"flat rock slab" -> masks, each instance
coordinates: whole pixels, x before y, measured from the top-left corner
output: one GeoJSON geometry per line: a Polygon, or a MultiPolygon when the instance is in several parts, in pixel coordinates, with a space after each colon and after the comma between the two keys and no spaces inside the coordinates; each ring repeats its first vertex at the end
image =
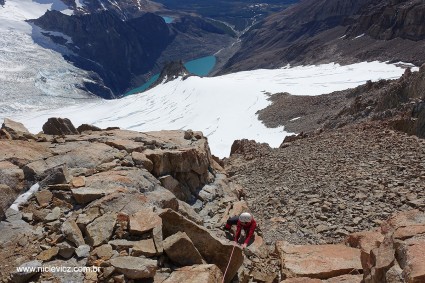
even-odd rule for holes
{"type": "Polygon", "coordinates": [[[114,225],[115,227],[116,215],[113,213],[107,213],[97,218],[91,223],[86,227],[87,233],[87,240],[90,245],[96,247],[102,244],[106,244],[112,236],[114,225]]]}
{"type": "Polygon", "coordinates": [[[179,282],[192,283],[196,283],[200,282],[205,283],[218,283],[222,282],[223,275],[219,268],[215,265],[211,264],[201,265],[189,266],[178,269],[175,271],[164,281],[161,283],[174,283],[179,282]]]}
{"type": "Polygon", "coordinates": [[[130,220],[129,225],[131,234],[140,235],[150,231],[157,227],[161,227],[162,225],[162,219],[155,213],[154,213],[152,208],[145,208],[132,215],[130,215],[130,220]]]}
{"type": "Polygon", "coordinates": [[[362,268],[360,258],[360,250],[342,245],[293,245],[283,242],[277,242],[276,245],[277,250],[281,259],[282,267],[282,272],[293,274],[297,277],[306,277],[322,279],[327,279],[341,275],[347,274],[357,270],[361,272],[362,268]]]}
{"type": "Polygon", "coordinates": [[[131,279],[153,278],[155,275],[157,267],[157,261],[149,259],[138,257],[126,256],[121,257],[117,257],[110,260],[112,266],[115,266],[116,270],[122,273],[127,277],[131,279]]]}

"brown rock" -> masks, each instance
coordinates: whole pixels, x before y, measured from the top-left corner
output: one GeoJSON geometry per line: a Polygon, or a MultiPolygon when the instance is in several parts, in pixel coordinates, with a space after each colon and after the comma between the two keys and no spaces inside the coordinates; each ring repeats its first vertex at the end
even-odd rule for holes
{"type": "Polygon", "coordinates": [[[85,185],[85,177],[83,176],[80,176],[72,178],[71,183],[71,185],[75,188],[84,187],[85,185]]]}
{"type": "Polygon", "coordinates": [[[195,247],[190,239],[185,232],[178,232],[163,240],[164,251],[173,262],[177,264],[182,266],[198,264],[203,264],[203,259],[199,252],[195,247]]]}
{"type": "Polygon", "coordinates": [[[136,142],[131,140],[123,139],[114,139],[112,140],[106,141],[105,143],[110,146],[120,150],[124,150],[128,152],[128,153],[137,152],[142,152],[145,148],[143,143],[136,142]]]}
{"type": "Polygon", "coordinates": [[[110,260],[112,266],[114,266],[117,271],[123,273],[127,277],[131,279],[153,278],[155,275],[157,267],[157,262],[154,260],[144,258],[128,256],[121,257],[117,257],[110,260]]]}
{"type": "Polygon", "coordinates": [[[145,154],[135,151],[131,154],[134,163],[137,165],[142,165],[147,171],[152,172],[153,168],[153,164],[151,160],[147,158],[145,154]]]}
{"type": "Polygon", "coordinates": [[[157,250],[155,243],[153,239],[144,239],[146,240],[142,240],[138,241],[133,245],[131,253],[132,256],[144,256],[149,257],[156,256],[162,254],[162,250],[157,250]]]}
{"type": "Polygon", "coordinates": [[[0,184],[2,184],[6,185],[19,192],[23,189],[24,185],[24,171],[14,164],[8,161],[0,161],[0,184]]]}
{"type": "Polygon", "coordinates": [[[225,282],[230,282],[243,262],[243,256],[241,248],[232,244],[223,243],[218,239],[209,233],[207,229],[187,219],[177,212],[168,209],[160,214],[163,222],[163,231],[165,238],[179,232],[185,232],[189,237],[203,258],[209,263],[216,264],[223,273],[226,270],[227,264],[233,250],[233,255],[226,275],[225,282]]]}
{"type": "Polygon", "coordinates": [[[419,238],[409,242],[408,241],[404,244],[402,246],[399,253],[401,257],[400,261],[403,268],[403,277],[406,282],[425,282],[425,238],[419,238]]]}
{"type": "Polygon", "coordinates": [[[310,278],[306,277],[300,277],[298,278],[290,278],[282,281],[279,283],[322,283],[323,281],[319,279],[310,278]]]}
{"type": "Polygon", "coordinates": [[[9,133],[12,139],[16,140],[17,139],[25,139],[31,136],[30,132],[28,130],[22,123],[11,120],[7,118],[5,118],[3,123],[2,125],[2,129],[3,129],[9,133]]]}
{"type": "Polygon", "coordinates": [[[373,249],[379,247],[380,243],[384,240],[384,235],[382,234],[378,231],[363,231],[365,232],[361,232],[353,233],[347,236],[345,240],[345,243],[349,245],[350,247],[357,248],[361,249],[368,253],[373,249]]]}
{"type": "Polygon", "coordinates": [[[307,245],[303,246],[299,245],[293,245],[283,242],[276,242],[276,248],[281,260],[283,273],[288,273],[288,272],[297,276],[303,276],[312,278],[325,279],[350,273],[354,270],[362,271],[360,259],[360,250],[348,247],[344,245],[307,245]]]}
{"type": "Polygon", "coordinates": [[[104,244],[108,242],[112,235],[113,231],[115,225],[116,215],[112,213],[107,213],[95,219],[92,223],[88,224],[86,228],[87,232],[87,240],[90,245],[94,247],[104,244]]]}
{"type": "Polygon", "coordinates": [[[110,194],[114,192],[114,190],[109,189],[105,190],[101,190],[94,188],[87,187],[84,187],[80,188],[72,189],[72,194],[76,201],[80,204],[85,204],[97,199],[98,199],[108,194],[110,194]]]}
{"type": "Polygon", "coordinates": [[[38,260],[42,260],[43,262],[45,261],[49,261],[53,259],[59,252],[59,248],[57,247],[53,247],[51,248],[50,248],[41,252],[37,257],[38,260]]]}
{"type": "Polygon", "coordinates": [[[175,271],[164,281],[161,283],[173,283],[177,282],[194,283],[202,282],[203,283],[220,283],[222,279],[223,275],[220,269],[216,265],[212,264],[205,264],[207,265],[202,265],[188,266],[180,268],[175,271]]]}
{"type": "Polygon", "coordinates": [[[189,201],[192,197],[191,193],[189,189],[184,187],[175,179],[170,175],[166,175],[166,176],[159,177],[159,181],[161,182],[162,186],[174,194],[177,198],[178,199],[182,201],[189,201]]]}
{"type": "Polygon", "coordinates": [[[43,132],[48,135],[78,135],[79,133],[70,120],[66,118],[49,118],[47,122],[42,126],[43,132]]]}
{"type": "Polygon", "coordinates": [[[49,205],[49,204],[52,200],[53,196],[52,192],[51,192],[48,190],[42,190],[38,192],[37,191],[36,196],[35,194],[38,203],[41,207],[45,207],[49,205]]]}
{"type": "Polygon", "coordinates": [[[425,225],[410,225],[412,226],[402,227],[398,228],[394,233],[394,239],[403,240],[410,238],[416,235],[423,234],[425,234],[425,225]]]}
{"type": "Polygon", "coordinates": [[[153,212],[152,208],[145,208],[136,213],[137,214],[130,215],[129,229],[131,234],[138,235],[140,235],[153,230],[156,227],[161,227],[162,225],[162,220],[157,214],[153,212]]]}
{"type": "Polygon", "coordinates": [[[113,250],[111,245],[109,244],[105,244],[95,248],[92,252],[92,254],[97,256],[99,258],[106,260],[110,259],[113,255],[113,250]]]}
{"type": "Polygon", "coordinates": [[[67,219],[62,225],[61,230],[62,232],[68,240],[74,243],[76,247],[81,246],[79,245],[84,245],[85,243],[82,233],[75,221],[71,219],[67,219]]]}
{"type": "Polygon", "coordinates": [[[78,132],[83,133],[85,131],[101,131],[102,129],[93,125],[87,124],[83,124],[78,127],[77,128],[78,132]]]}
{"type": "Polygon", "coordinates": [[[361,283],[363,279],[363,275],[362,274],[358,274],[356,275],[344,275],[331,278],[323,281],[323,283],[361,283]]]}
{"type": "Polygon", "coordinates": [[[107,192],[109,191],[128,191],[149,192],[155,190],[155,187],[159,185],[159,181],[155,178],[148,172],[144,169],[137,168],[117,168],[112,170],[99,173],[93,175],[86,178],[86,186],[92,188],[107,192]]]}

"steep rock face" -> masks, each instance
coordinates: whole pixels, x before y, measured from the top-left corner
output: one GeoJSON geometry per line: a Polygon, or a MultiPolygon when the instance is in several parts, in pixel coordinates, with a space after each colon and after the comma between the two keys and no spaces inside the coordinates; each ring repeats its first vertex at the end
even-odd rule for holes
{"type": "Polygon", "coordinates": [[[68,16],[56,11],[48,11],[41,18],[31,21],[46,30],[60,32],[72,38],[72,43],[62,43],[74,52],[66,57],[80,68],[93,71],[101,77],[105,85],[109,87],[115,95],[124,92],[130,85],[131,78],[136,75],[146,73],[151,70],[165,47],[169,44],[173,37],[165,22],[161,17],[148,13],[138,18],[123,21],[114,14],[108,11],[100,13],[77,16],[68,16]]]}
{"type": "Polygon", "coordinates": [[[357,36],[361,34],[366,34],[376,39],[383,40],[389,40],[398,37],[415,41],[417,41],[425,39],[425,27],[424,23],[425,19],[425,4],[421,0],[411,1],[394,0],[392,1],[381,1],[369,7],[364,7],[360,12],[360,16],[353,25],[349,26],[348,35],[357,36]]]}
{"type": "Polygon", "coordinates": [[[225,176],[214,171],[211,167],[212,160],[207,141],[200,132],[193,132],[192,138],[188,139],[184,131],[167,131],[143,133],[115,129],[111,130],[85,131],[79,135],[67,135],[55,136],[39,133],[31,141],[13,140],[0,140],[0,213],[5,214],[6,219],[0,222],[0,243],[2,247],[0,261],[12,263],[2,268],[1,281],[26,282],[31,276],[39,276],[33,279],[39,282],[49,279],[70,282],[92,282],[127,281],[131,279],[152,278],[156,281],[181,282],[182,278],[189,278],[194,282],[221,282],[226,265],[224,258],[229,257],[234,248],[232,263],[224,281],[229,283],[244,260],[241,249],[226,241],[217,237],[213,227],[223,212],[222,207],[237,200],[225,176]],[[198,199],[194,205],[177,201],[173,193],[161,186],[159,170],[164,170],[177,181],[181,177],[207,175],[207,184],[196,183],[214,193],[216,202],[198,199]],[[57,266],[99,266],[98,272],[64,275],[37,271],[29,274],[15,271],[17,266],[38,265],[42,263],[57,266]],[[10,188],[22,187],[24,183],[30,184],[46,175],[48,180],[39,182],[39,191],[28,197],[28,201],[16,207],[7,209],[9,202],[17,193],[10,197],[10,188]],[[142,154],[149,149],[155,166],[151,173],[132,160],[134,151],[142,154]],[[181,253],[181,242],[193,249],[191,253],[181,253]],[[183,227],[187,235],[177,234],[176,227],[183,227]],[[192,265],[177,270],[181,264],[192,265]],[[32,175],[24,175],[23,171],[32,171],[32,175]],[[187,219],[198,219],[199,225],[187,219]],[[52,178],[60,173],[63,178],[52,178]],[[191,256],[196,256],[196,261],[191,261],[191,256]],[[182,215],[176,211],[184,211],[182,215]]]}
{"type": "Polygon", "coordinates": [[[77,14],[98,13],[107,10],[115,14],[119,17],[124,20],[138,17],[147,12],[153,12],[161,9],[160,5],[146,0],[129,0],[113,1],[109,0],[105,1],[86,1],[82,6],[77,9],[76,0],[66,0],[67,4],[75,9],[75,13],[77,14]]]}
{"type": "Polygon", "coordinates": [[[412,62],[419,65],[425,62],[425,55],[422,51],[424,46],[424,20],[425,7],[422,1],[407,1],[370,0],[354,1],[349,0],[333,1],[316,1],[306,0],[282,12],[270,16],[247,32],[243,38],[241,48],[228,62],[223,68],[223,72],[251,69],[264,67],[269,68],[279,67],[288,64],[309,64],[329,62],[338,62],[347,63],[368,60],[390,60],[408,62],[412,62]]]}

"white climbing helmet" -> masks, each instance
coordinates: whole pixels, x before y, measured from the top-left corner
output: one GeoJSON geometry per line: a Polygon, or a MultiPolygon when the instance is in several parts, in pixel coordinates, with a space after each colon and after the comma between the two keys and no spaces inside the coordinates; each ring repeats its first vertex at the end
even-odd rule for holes
{"type": "Polygon", "coordinates": [[[252,215],[249,213],[247,212],[242,213],[239,217],[239,221],[242,222],[246,223],[251,222],[252,218],[252,215]]]}

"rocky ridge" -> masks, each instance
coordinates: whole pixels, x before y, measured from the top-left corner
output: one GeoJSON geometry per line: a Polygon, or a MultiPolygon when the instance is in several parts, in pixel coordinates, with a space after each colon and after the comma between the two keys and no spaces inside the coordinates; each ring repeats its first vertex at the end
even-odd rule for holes
{"type": "Polygon", "coordinates": [[[310,65],[314,64],[336,62],[344,64],[373,60],[397,62],[409,62],[419,66],[425,62],[424,45],[424,6],[422,1],[386,0],[373,1],[369,0],[355,1],[308,0],[302,1],[283,11],[273,14],[250,29],[243,37],[241,47],[222,69],[223,73],[262,68],[273,68],[282,67],[288,64],[295,65],[310,65]]]}
{"type": "Polygon", "coordinates": [[[278,274],[278,260],[272,265],[268,264],[268,250],[258,235],[256,242],[245,253],[226,239],[224,232],[218,229],[230,215],[235,215],[248,208],[239,199],[241,187],[228,181],[222,168],[212,158],[207,141],[200,132],[188,131],[168,131],[141,133],[114,128],[102,129],[88,125],[82,125],[76,129],[68,119],[52,118],[43,127],[44,132],[34,135],[28,132],[22,124],[6,119],[1,129],[0,152],[1,211],[0,260],[3,266],[1,273],[2,282],[27,282],[30,278],[34,282],[132,282],[146,278],[153,278],[154,282],[184,282],[199,282],[197,278],[205,278],[205,282],[221,282],[229,257],[233,253],[224,281],[229,283],[233,277],[248,277],[250,268],[256,265],[278,274]],[[95,271],[67,273],[63,272],[16,272],[18,266],[53,267],[63,266],[73,268],[96,267],[95,271]],[[9,206],[17,196],[34,183],[33,188],[39,186],[39,190],[24,203],[19,205],[19,211],[9,206]]]}

